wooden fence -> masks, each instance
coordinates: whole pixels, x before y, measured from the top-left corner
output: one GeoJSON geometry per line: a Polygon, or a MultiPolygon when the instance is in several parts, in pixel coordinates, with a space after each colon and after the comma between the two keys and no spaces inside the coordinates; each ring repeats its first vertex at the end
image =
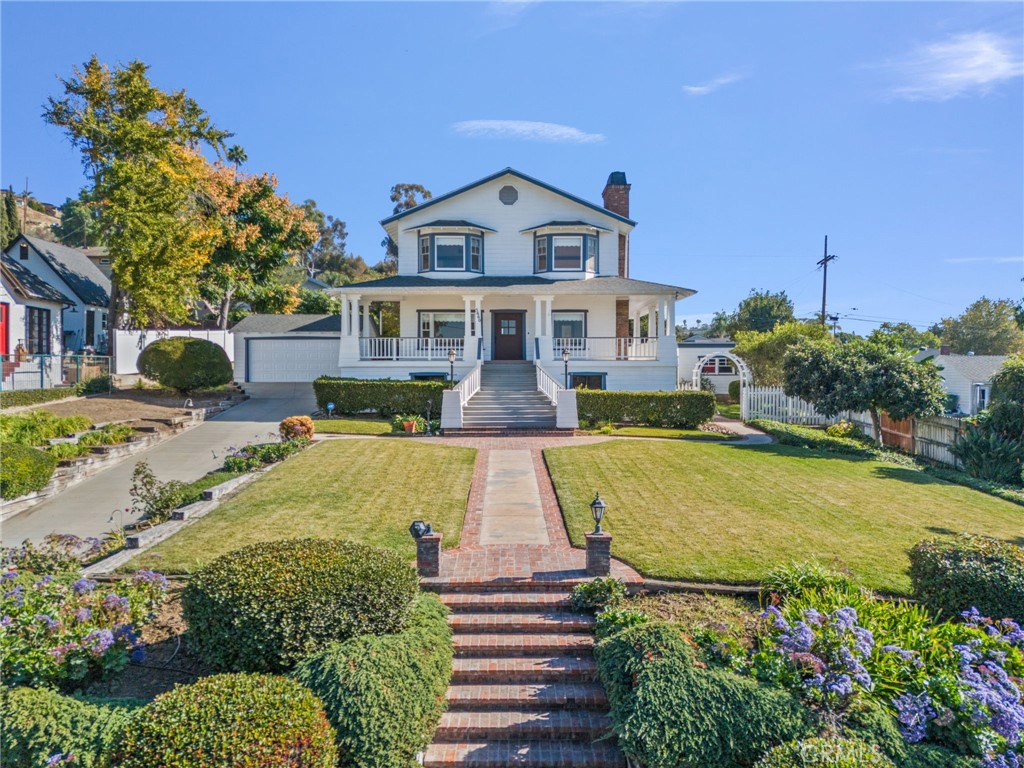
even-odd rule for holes
{"type": "MultiPolygon", "coordinates": [[[[883,412],[880,418],[883,444],[914,456],[953,467],[959,467],[959,462],[949,449],[961,438],[963,421],[958,417],[945,415],[914,419],[895,420],[883,412]]],[[[832,418],[819,414],[812,405],[798,398],[787,397],[780,387],[745,387],[741,395],[742,416],[744,420],[762,418],[786,423],[813,426],[825,426],[844,419],[858,426],[866,436],[874,438],[874,429],[869,412],[848,412],[832,418]]]]}

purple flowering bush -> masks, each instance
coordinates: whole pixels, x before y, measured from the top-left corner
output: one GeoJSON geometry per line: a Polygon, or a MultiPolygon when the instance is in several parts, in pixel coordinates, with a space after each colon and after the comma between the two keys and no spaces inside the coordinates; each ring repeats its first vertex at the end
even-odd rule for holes
{"type": "Polygon", "coordinates": [[[166,578],[152,571],[142,570],[117,582],[101,584],[68,570],[52,574],[13,568],[0,575],[0,660],[7,684],[64,688],[78,687],[88,679],[106,677],[124,667],[130,659],[142,661],[142,650],[138,630],[162,600],[167,586],[166,578]]]}

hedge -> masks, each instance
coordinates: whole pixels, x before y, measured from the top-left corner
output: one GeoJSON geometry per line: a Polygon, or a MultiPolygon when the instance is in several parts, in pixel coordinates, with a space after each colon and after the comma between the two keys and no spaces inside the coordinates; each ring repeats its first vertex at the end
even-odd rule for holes
{"type": "Polygon", "coordinates": [[[55,401],[75,397],[80,395],[79,389],[75,387],[60,388],[33,390],[21,390],[0,392],[0,407],[5,408],[26,406],[55,401]]]}
{"type": "Polygon", "coordinates": [[[146,347],[138,357],[138,370],[143,376],[184,393],[199,389],[220,386],[231,382],[233,373],[232,365],[223,348],[212,342],[203,339],[187,337],[172,337],[158,340],[146,347]]]}
{"type": "Polygon", "coordinates": [[[318,695],[325,705],[328,717],[336,732],[340,766],[347,768],[385,768],[412,765],[415,754],[429,743],[442,712],[446,692],[452,673],[453,643],[447,620],[447,611],[436,596],[424,594],[417,600],[407,629],[395,634],[376,636],[365,635],[332,645],[300,663],[293,674],[295,678],[318,695]]]}
{"type": "Polygon", "coordinates": [[[773,748],[762,760],[757,763],[756,768],[895,768],[894,763],[874,746],[859,740],[828,738],[813,738],[789,743],[773,748]]]}
{"type": "Polygon", "coordinates": [[[737,765],[751,765],[775,745],[814,735],[811,713],[786,691],[764,687],[752,680],[720,668],[700,669],[691,647],[676,628],[663,622],[652,622],[621,631],[598,643],[595,650],[599,674],[608,694],[614,730],[623,749],[649,768],[733,768],[737,765]]]}
{"type": "Polygon", "coordinates": [[[112,763],[120,768],[219,768],[261,766],[290,766],[306,768],[334,768],[337,756],[333,732],[320,701],[307,689],[289,678],[266,675],[225,674],[202,678],[193,684],[180,686],[160,696],[133,716],[122,732],[113,750],[112,763]]]}
{"type": "Polygon", "coordinates": [[[435,381],[406,381],[386,379],[369,380],[340,378],[323,376],[312,382],[318,407],[323,410],[329,402],[335,403],[335,414],[350,415],[373,411],[385,419],[397,414],[412,414],[425,415],[429,409],[431,418],[440,418],[443,393],[447,387],[447,383],[435,381]]]}
{"type": "Polygon", "coordinates": [[[10,500],[40,490],[48,484],[58,462],[49,453],[35,448],[14,443],[4,445],[0,459],[0,497],[10,500]]]}
{"type": "Polygon", "coordinates": [[[253,544],[219,557],[193,575],[182,595],[183,612],[189,628],[187,638],[193,650],[216,669],[236,671],[283,671],[333,642],[364,634],[384,634],[400,630],[406,623],[419,585],[416,573],[404,557],[392,551],[346,541],[327,539],[296,539],[253,544]]]}
{"type": "Polygon", "coordinates": [[[728,384],[728,394],[730,402],[737,403],[740,401],[741,390],[739,381],[733,381],[728,384]]]}
{"type": "Polygon", "coordinates": [[[973,606],[986,616],[1024,620],[1024,548],[1008,542],[986,537],[964,535],[952,540],[934,539],[920,542],[910,550],[910,574],[914,597],[931,610],[940,613],[947,619],[956,617],[973,606]]]}
{"type": "Polygon", "coordinates": [[[620,423],[688,429],[692,429],[712,418],[716,411],[716,399],[713,393],[705,391],[653,392],[624,392],[581,389],[577,391],[577,407],[580,420],[593,424],[620,423]]]}
{"type": "Polygon", "coordinates": [[[121,706],[91,703],[59,694],[48,689],[18,688],[2,688],[3,727],[0,731],[0,752],[3,756],[3,765],[9,768],[36,768],[47,765],[47,760],[55,755],[74,755],[74,765],[80,768],[104,768],[110,764],[108,758],[112,744],[141,702],[119,702],[121,706]]]}

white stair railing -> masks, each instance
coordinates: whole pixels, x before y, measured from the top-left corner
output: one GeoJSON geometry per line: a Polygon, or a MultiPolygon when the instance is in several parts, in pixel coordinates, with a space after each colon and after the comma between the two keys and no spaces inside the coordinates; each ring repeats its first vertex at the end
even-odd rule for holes
{"type": "Polygon", "coordinates": [[[481,386],[482,372],[482,361],[477,360],[474,366],[461,380],[454,388],[444,391],[442,400],[441,423],[442,430],[451,429],[462,429],[464,420],[464,409],[469,400],[478,392],[481,386]]]}
{"type": "Polygon", "coordinates": [[[537,389],[555,405],[558,403],[558,392],[565,388],[543,368],[539,361],[535,361],[535,365],[537,382],[537,389]]]}
{"type": "Polygon", "coordinates": [[[459,393],[461,406],[464,406],[479,390],[481,386],[482,370],[482,362],[478,360],[472,369],[462,379],[453,389],[459,393]]]}

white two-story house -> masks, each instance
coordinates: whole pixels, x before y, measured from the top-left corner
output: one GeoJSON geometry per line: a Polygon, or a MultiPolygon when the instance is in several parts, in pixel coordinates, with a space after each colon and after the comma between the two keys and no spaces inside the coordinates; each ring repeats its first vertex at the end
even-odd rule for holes
{"type": "Polygon", "coordinates": [[[309,381],[322,374],[361,378],[453,377],[467,391],[479,386],[473,382],[517,362],[536,372],[538,386],[640,391],[676,390],[678,381],[675,324],[675,302],[694,293],[691,289],[630,278],[630,234],[636,225],[629,215],[629,184],[621,171],[610,174],[600,206],[508,168],[381,221],[383,228],[398,245],[398,275],[330,290],[342,302],[342,316],[251,316],[235,327],[236,377],[240,382],[309,381]],[[397,335],[381,336],[380,307],[397,308],[397,335]]]}

